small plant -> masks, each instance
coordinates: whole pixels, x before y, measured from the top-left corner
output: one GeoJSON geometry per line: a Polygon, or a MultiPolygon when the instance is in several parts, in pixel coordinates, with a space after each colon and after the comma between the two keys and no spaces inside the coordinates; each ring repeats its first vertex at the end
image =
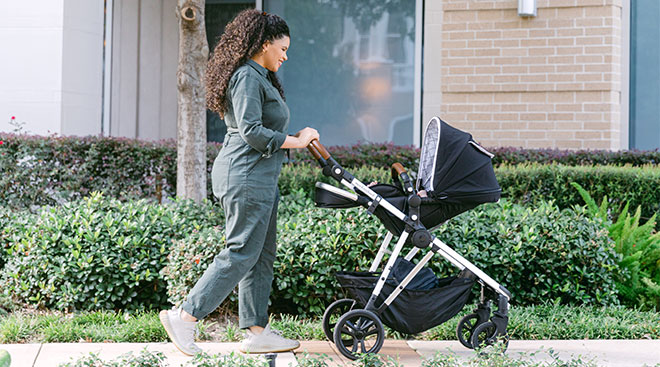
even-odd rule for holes
{"type": "Polygon", "coordinates": [[[59,367],[124,367],[128,366],[135,367],[164,367],[168,366],[165,356],[162,352],[150,352],[145,347],[137,356],[130,352],[110,361],[104,361],[99,358],[97,354],[91,353],[87,356],[78,359],[71,362],[59,364],[59,367]]]}
{"type": "Polygon", "coordinates": [[[232,352],[230,354],[222,355],[216,354],[212,355],[204,352],[197,354],[183,366],[186,367],[268,367],[269,363],[263,356],[251,357],[244,356],[240,354],[232,352]]]}
{"type": "Polygon", "coordinates": [[[610,237],[615,241],[615,251],[623,256],[618,265],[627,270],[628,274],[618,281],[619,292],[625,303],[651,309],[660,310],[660,232],[655,232],[656,220],[655,213],[645,224],[640,224],[641,209],[639,206],[632,216],[627,203],[620,213],[611,212],[607,196],[605,196],[599,206],[587,191],[577,183],[572,183],[586,203],[589,211],[593,217],[600,219],[609,232],[610,237]],[[617,218],[615,222],[611,221],[610,217],[617,218]]]}
{"type": "Polygon", "coordinates": [[[376,354],[364,353],[366,354],[360,354],[358,359],[353,362],[351,366],[362,367],[401,367],[400,363],[391,357],[382,357],[376,354]]]}
{"type": "Polygon", "coordinates": [[[309,354],[306,350],[302,355],[297,357],[298,367],[329,367],[331,359],[325,354],[317,354],[313,356],[309,354]]]}

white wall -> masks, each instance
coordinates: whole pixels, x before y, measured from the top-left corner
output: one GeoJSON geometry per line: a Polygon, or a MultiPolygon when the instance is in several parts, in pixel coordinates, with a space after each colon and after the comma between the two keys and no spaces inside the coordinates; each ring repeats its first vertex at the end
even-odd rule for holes
{"type": "Polygon", "coordinates": [[[0,2],[0,49],[2,53],[0,60],[0,131],[8,132],[14,129],[7,123],[13,115],[18,121],[26,122],[25,129],[34,134],[61,133],[62,75],[63,12],[63,0],[36,0],[4,1],[0,2]]]}
{"type": "Polygon", "coordinates": [[[10,131],[14,129],[8,122],[13,115],[20,122],[25,122],[24,131],[33,134],[87,135],[101,133],[101,106],[103,51],[103,1],[77,0],[23,0],[23,1],[0,1],[0,48],[3,52],[0,58],[0,131],[10,131]]]}
{"type": "Polygon", "coordinates": [[[61,133],[65,135],[96,135],[101,133],[102,123],[103,54],[104,5],[102,0],[64,0],[64,15],[62,65],[62,100],[61,133]]]}

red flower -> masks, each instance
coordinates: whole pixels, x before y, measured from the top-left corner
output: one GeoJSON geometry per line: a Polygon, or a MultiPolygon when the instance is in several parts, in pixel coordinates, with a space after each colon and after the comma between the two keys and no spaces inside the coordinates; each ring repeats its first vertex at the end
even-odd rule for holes
{"type": "Polygon", "coordinates": [[[4,143],[1,139],[0,141],[0,145],[3,145],[4,143]]]}
{"type": "Polygon", "coordinates": [[[11,119],[14,120],[15,118],[15,116],[12,116],[11,119]]]}
{"type": "Polygon", "coordinates": [[[194,261],[197,265],[198,264],[200,263],[200,260],[201,259],[198,258],[194,259],[194,261]]]}

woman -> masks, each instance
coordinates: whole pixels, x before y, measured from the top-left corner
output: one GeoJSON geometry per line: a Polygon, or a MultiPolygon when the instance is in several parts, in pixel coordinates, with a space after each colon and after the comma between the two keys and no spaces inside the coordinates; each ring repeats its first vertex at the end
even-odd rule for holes
{"type": "Polygon", "coordinates": [[[288,351],[299,347],[299,342],[281,337],[269,328],[267,308],[273,277],[273,264],[276,252],[276,215],[279,196],[277,183],[284,156],[284,148],[303,148],[320,136],[316,130],[308,127],[291,136],[286,135],[289,119],[289,112],[281,85],[275,73],[287,58],[290,39],[287,23],[276,15],[254,10],[245,10],[228,24],[209,62],[207,70],[207,106],[224,117],[228,131],[212,171],[213,194],[219,199],[226,216],[226,248],[221,251],[192,289],[180,308],[160,312],[160,319],[174,345],[185,354],[192,355],[201,350],[194,343],[195,322],[213,312],[238,284],[239,288],[239,326],[247,330],[240,351],[248,353],[262,353],[288,351]]]}

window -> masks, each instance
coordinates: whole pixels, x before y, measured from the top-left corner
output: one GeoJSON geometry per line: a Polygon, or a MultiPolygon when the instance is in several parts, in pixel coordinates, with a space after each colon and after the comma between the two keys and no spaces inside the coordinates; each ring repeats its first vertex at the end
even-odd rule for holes
{"type": "Polygon", "coordinates": [[[263,0],[264,10],[280,15],[287,21],[291,32],[291,46],[288,52],[289,59],[277,74],[282,81],[291,115],[290,131],[294,132],[308,125],[318,129],[325,145],[345,145],[360,142],[393,142],[397,144],[414,144],[414,133],[418,124],[419,106],[415,106],[416,95],[415,80],[417,63],[414,46],[422,47],[416,31],[416,8],[421,1],[403,0],[383,1],[379,0],[263,0]]]}

